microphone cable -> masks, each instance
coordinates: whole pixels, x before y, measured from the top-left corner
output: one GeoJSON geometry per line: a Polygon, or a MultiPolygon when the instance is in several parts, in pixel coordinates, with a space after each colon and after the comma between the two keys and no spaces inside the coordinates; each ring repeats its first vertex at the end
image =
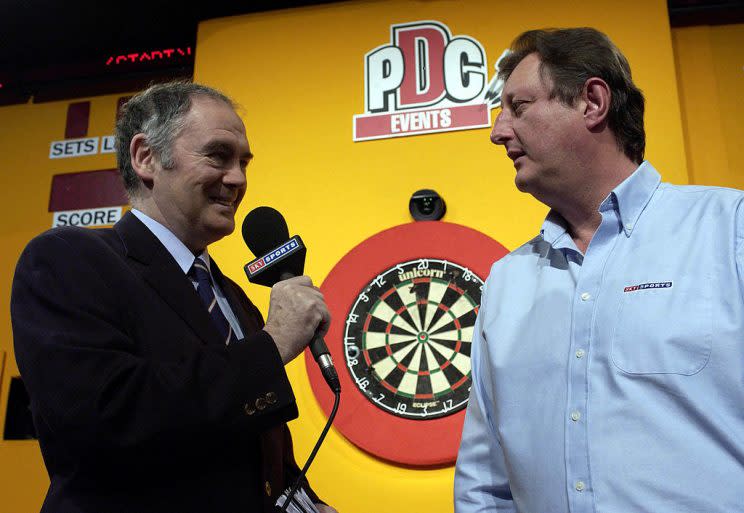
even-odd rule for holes
{"type": "MultiPolygon", "coordinates": [[[[270,207],[262,206],[254,209],[246,215],[242,225],[242,234],[247,246],[257,258],[244,266],[249,282],[271,287],[279,281],[303,274],[306,249],[300,237],[296,235],[290,239],[287,224],[281,213],[270,207]]],[[[334,394],[334,404],[329,418],[304,466],[292,487],[287,494],[279,513],[285,513],[289,505],[292,501],[327,434],[337,413],[340,401],[341,386],[338,375],[327,347],[322,336],[314,335],[308,346],[321,371],[323,377],[334,394]]],[[[295,501],[295,507],[304,508],[295,501]]]]}
{"type": "Polygon", "coordinates": [[[334,404],[331,413],[325,426],[320,435],[320,436],[294,484],[287,495],[287,496],[279,513],[285,513],[289,505],[292,500],[316,455],[328,432],[336,415],[340,401],[340,389],[338,390],[334,390],[334,404]]]}

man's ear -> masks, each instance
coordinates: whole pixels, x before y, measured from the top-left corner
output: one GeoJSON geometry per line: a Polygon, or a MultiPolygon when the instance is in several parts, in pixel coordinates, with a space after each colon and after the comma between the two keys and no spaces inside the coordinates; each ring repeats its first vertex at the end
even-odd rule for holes
{"type": "Polygon", "coordinates": [[[153,181],[157,165],[157,159],[144,134],[138,133],[132,139],[130,145],[130,156],[132,168],[146,186],[150,186],[153,181]]]}
{"type": "Polygon", "coordinates": [[[582,92],[582,99],[585,105],[583,114],[588,130],[593,131],[606,125],[607,116],[609,111],[611,96],[611,92],[606,82],[600,78],[596,77],[591,77],[585,83],[582,92]]]}

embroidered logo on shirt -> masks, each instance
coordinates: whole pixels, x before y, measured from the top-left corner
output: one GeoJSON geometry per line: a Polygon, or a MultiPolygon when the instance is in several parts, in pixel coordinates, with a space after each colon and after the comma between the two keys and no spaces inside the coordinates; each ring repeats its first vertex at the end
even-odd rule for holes
{"type": "Polygon", "coordinates": [[[667,282],[660,282],[639,284],[639,285],[628,286],[624,288],[624,292],[632,292],[640,290],[662,288],[671,288],[673,283],[673,282],[669,281],[667,282]]]}

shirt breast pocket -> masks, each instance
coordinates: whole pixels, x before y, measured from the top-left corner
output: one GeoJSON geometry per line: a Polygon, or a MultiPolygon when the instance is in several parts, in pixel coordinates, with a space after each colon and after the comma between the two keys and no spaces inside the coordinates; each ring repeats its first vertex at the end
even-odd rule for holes
{"type": "Polygon", "coordinates": [[[671,286],[660,288],[645,288],[623,292],[612,340],[612,361],[617,368],[629,374],[669,374],[692,375],[703,369],[709,360],[712,347],[713,319],[712,304],[712,286],[710,277],[701,275],[692,283],[687,280],[673,281],[671,286]]]}

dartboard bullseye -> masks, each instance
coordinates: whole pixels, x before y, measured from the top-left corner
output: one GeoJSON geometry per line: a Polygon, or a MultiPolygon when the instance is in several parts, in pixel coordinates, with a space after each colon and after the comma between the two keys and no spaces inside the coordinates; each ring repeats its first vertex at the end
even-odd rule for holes
{"type": "Polygon", "coordinates": [[[453,414],[466,406],[470,387],[470,344],[483,286],[482,280],[466,267],[448,260],[422,258],[397,264],[372,279],[358,296],[346,319],[344,337],[345,361],[356,387],[376,406],[396,416],[412,419],[431,419],[453,414]]]}
{"type": "MultiPolygon", "coordinates": [[[[440,221],[409,223],[391,228],[371,236],[352,249],[334,267],[320,286],[332,315],[332,321],[325,339],[337,370],[342,389],[342,400],[334,425],[337,431],[367,453],[391,462],[417,466],[438,466],[452,464],[456,458],[470,385],[470,351],[483,281],[492,263],[507,253],[506,248],[485,234],[461,225],[440,221]]],[[[311,355],[306,354],[305,360],[312,391],[327,415],[335,400],[311,355]]]]}

